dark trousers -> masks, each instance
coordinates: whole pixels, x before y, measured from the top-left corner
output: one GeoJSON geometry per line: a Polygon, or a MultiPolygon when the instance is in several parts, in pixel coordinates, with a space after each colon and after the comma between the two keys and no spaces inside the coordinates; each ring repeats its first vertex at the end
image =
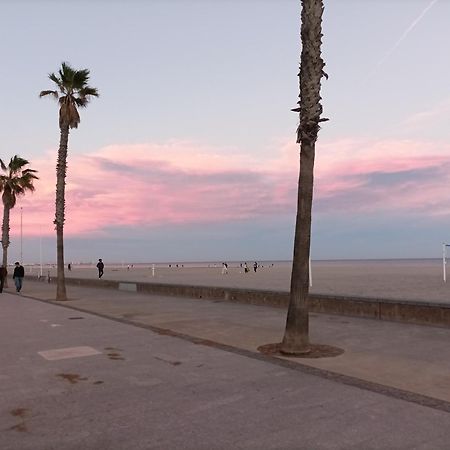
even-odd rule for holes
{"type": "Polygon", "coordinates": [[[4,284],[5,279],[4,281],[4,278],[0,278],[0,294],[3,290],[4,284]]]}

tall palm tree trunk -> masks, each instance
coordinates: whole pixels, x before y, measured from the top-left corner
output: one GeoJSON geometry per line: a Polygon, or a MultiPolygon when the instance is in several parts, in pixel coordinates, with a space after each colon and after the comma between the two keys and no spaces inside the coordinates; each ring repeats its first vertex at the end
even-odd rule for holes
{"type": "Polygon", "coordinates": [[[57,283],[56,300],[63,301],[67,300],[64,269],[64,237],[63,233],[64,229],[65,211],[65,182],[67,167],[67,155],[69,131],[68,125],[61,128],[60,135],[60,141],[56,171],[57,177],[55,209],[55,218],[54,222],[56,227],[57,243],[57,283]]]}
{"type": "MultiPolygon", "coordinates": [[[[2,225],[2,248],[3,252],[2,259],[2,263],[5,268],[7,268],[8,256],[8,248],[10,243],[9,239],[10,223],[10,208],[4,206],[3,220],[2,225]]],[[[8,285],[6,276],[5,278],[4,286],[7,287],[8,285]]]]}
{"type": "Polygon", "coordinates": [[[313,195],[313,174],[315,151],[314,145],[302,146],[300,157],[300,168],[297,212],[294,243],[293,264],[291,278],[290,299],[285,332],[282,345],[282,351],[286,353],[303,353],[309,350],[309,319],[307,299],[309,292],[309,266],[311,231],[311,214],[313,195]]]}
{"type": "Polygon", "coordinates": [[[297,354],[309,352],[309,324],[308,305],[309,283],[309,267],[311,232],[311,217],[313,194],[313,179],[315,148],[320,122],[327,119],[319,119],[322,112],[320,90],[324,64],[321,55],[323,0],[302,0],[301,27],[301,36],[302,48],[300,64],[300,95],[299,108],[295,110],[300,112],[300,122],[297,132],[297,141],[300,145],[300,170],[298,190],[298,199],[291,281],[290,300],[286,323],[285,333],[281,347],[282,353],[297,354]]]}

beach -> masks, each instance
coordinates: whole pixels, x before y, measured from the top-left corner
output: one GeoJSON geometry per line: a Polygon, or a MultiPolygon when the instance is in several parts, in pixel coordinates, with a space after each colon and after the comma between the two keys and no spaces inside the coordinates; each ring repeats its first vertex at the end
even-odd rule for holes
{"type": "MultiPolygon", "coordinates": [[[[335,295],[390,299],[413,300],[450,303],[450,273],[448,283],[443,282],[442,260],[372,260],[338,261],[312,261],[312,293],[335,295]]],[[[227,274],[222,274],[222,265],[218,263],[185,263],[173,264],[163,263],[155,264],[154,276],[151,264],[137,264],[129,267],[116,264],[105,264],[104,280],[129,281],[156,283],[207,286],[214,286],[277,291],[288,291],[290,286],[291,262],[261,262],[256,274],[249,262],[250,271],[246,274],[238,263],[229,263],[227,274]]],[[[78,265],[74,264],[71,271],[66,270],[66,277],[95,279],[98,275],[95,265],[78,265]]],[[[52,278],[56,275],[56,267],[46,267],[43,271],[45,277],[49,273],[52,278]]],[[[27,268],[27,276],[33,277],[38,275],[39,267],[27,268]]]]}

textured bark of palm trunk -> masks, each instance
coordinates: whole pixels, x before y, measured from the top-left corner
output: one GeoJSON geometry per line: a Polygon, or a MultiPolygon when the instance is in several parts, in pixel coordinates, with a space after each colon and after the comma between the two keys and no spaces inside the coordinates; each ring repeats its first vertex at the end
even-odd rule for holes
{"type": "Polygon", "coordinates": [[[55,221],[57,240],[57,283],[56,300],[62,301],[67,300],[64,269],[64,231],[65,209],[65,182],[67,167],[67,150],[68,146],[69,126],[61,127],[60,138],[60,144],[58,154],[58,158],[56,170],[57,178],[55,209],[55,221]]]}
{"type": "MultiPolygon", "coordinates": [[[[2,257],[2,263],[5,268],[7,268],[8,256],[9,239],[10,221],[10,208],[5,206],[4,209],[2,227],[2,248],[3,252],[2,257]]],[[[8,281],[6,276],[5,278],[4,287],[8,287],[8,281]]]]}
{"type": "Polygon", "coordinates": [[[294,354],[308,353],[310,349],[309,338],[309,314],[308,309],[309,279],[309,267],[311,232],[311,218],[313,194],[313,181],[315,150],[315,143],[318,135],[320,118],[322,111],[320,92],[324,64],[321,55],[323,0],[302,0],[301,25],[301,37],[302,47],[299,78],[300,92],[299,108],[295,110],[300,112],[300,122],[297,132],[297,141],[300,145],[300,167],[297,210],[289,307],[287,316],[285,333],[280,349],[283,353],[294,354]]]}
{"type": "Polygon", "coordinates": [[[315,144],[302,146],[300,158],[300,169],[297,212],[294,245],[293,262],[290,291],[290,299],[286,324],[286,329],[281,348],[284,353],[303,353],[309,351],[309,317],[307,300],[309,292],[309,267],[311,232],[311,215],[313,195],[313,175],[315,151],[315,144]]]}

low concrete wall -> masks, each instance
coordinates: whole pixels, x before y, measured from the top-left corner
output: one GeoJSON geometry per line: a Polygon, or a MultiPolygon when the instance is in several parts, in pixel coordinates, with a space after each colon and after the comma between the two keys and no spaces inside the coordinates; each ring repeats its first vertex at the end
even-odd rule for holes
{"type": "MultiPolygon", "coordinates": [[[[385,299],[322,295],[318,294],[310,294],[309,299],[310,312],[351,316],[410,323],[443,326],[450,326],[450,304],[421,301],[408,301],[385,299]]],[[[79,286],[131,290],[152,295],[172,296],[233,302],[287,308],[289,301],[289,292],[240,289],[236,288],[182,285],[171,284],[115,281],[94,279],[66,278],[66,283],[79,286]]]]}

